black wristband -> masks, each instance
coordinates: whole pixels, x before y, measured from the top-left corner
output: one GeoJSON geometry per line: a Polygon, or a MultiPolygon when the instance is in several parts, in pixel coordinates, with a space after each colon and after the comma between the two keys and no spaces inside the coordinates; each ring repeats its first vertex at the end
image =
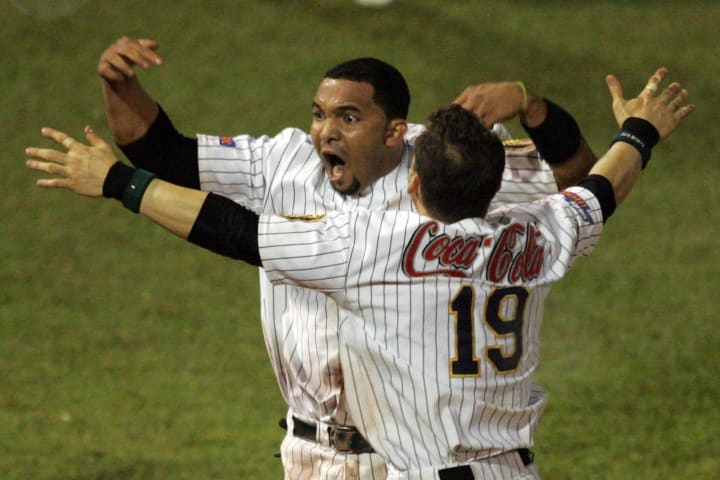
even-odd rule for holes
{"type": "Polygon", "coordinates": [[[135,171],[135,169],[123,163],[118,161],[109,170],[103,185],[103,196],[107,198],[114,198],[122,201],[124,191],[135,171]]]}
{"type": "Polygon", "coordinates": [[[124,206],[135,213],[139,213],[140,207],[144,193],[150,183],[156,176],[155,174],[142,169],[136,169],[134,172],[123,193],[122,200],[124,206]]]}
{"type": "Polygon", "coordinates": [[[550,164],[559,164],[571,158],[578,150],[581,144],[582,136],[577,122],[569,113],[559,106],[544,98],[547,108],[547,114],[545,120],[539,125],[535,127],[529,127],[523,123],[523,127],[533,141],[541,156],[550,164]]]}
{"type": "Polygon", "coordinates": [[[650,159],[652,147],[659,141],[659,133],[655,127],[647,120],[636,117],[630,117],[623,122],[621,128],[610,143],[611,147],[616,142],[621,141],[629,144],[636,148],[641,155],[642,161],[642,170],[646,167],[650,159]]]}
{"type": "Polygon", "coordinates": [[[121,162],[117,162],[110,168],[103,184],[103,196],[107,198],[114,198],[121,201],[125,207],[138,214],[142,198],[150,182],[155,178],[155,174],[141,169],[136,169],[124,164],[121,162]]]}

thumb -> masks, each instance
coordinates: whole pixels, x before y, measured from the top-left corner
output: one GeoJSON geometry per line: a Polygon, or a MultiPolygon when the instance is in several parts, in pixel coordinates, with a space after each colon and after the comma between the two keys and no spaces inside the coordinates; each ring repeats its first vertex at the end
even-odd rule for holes
{"type": "Polygon", "coordinates": [[[107,145],[106,142],[95,133],[91,126],[87,125],[84,130],[85,132],[86,138],[91,146],[96,147],[102,147],[107,145]]]}
{"type": "Polygon", "coordinates": [[[614,102],[624,100],[624,95],[622,86],[619,80],[615,75],[610,74],[606,76],[606,84],[614,102]]]}

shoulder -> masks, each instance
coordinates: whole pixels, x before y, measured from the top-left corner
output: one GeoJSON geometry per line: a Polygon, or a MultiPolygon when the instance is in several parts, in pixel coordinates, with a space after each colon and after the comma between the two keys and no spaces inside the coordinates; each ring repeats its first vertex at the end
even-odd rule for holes
{"type": "Polygon", "coordinates": [[[290,127],[282,130],[274,136],[264,134],[257,136],[249,134],[223,135],[216,135],[197,133],[198,146],[207,147],[241,148],[248,145],[277,144],[312,144],[309,134],[300,129],[294,127],[290,127]]]}
{"type": "Polygon", "coordinates": [[[414,145],[416,138],[421,135],[425,128],[422,124],[409,123],[407,124],[408,128],[404,138],[410,145],[414,145]]]}

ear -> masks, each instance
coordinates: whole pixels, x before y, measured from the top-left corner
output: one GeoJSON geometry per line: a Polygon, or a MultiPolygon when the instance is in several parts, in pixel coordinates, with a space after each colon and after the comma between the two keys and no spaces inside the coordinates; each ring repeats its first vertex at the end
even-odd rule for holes
{"type": "Polygon", "coordinates": [[[416,208],[418,213],[423,214],[421,215],[431,216],[425,207],[422,201],[421,192],[421,184],[420,179],[417,173],[412,168],[409,173],[407,190],[416,208]]]}
{"type": "Polygon", "coordinates": [[[406,133],[408,128],[406,119],[392,119],[389,123],[386,129],[386,138],[385,142],[387,147],[394,147],[399,144],[401,144],[406,133]]]}
{"type": "Polygon", "coordinates": [[[407,191],[412,196],[419,194],[420,187],[420,183],[418,174],[412,168],[409,172],[407,191]]]}

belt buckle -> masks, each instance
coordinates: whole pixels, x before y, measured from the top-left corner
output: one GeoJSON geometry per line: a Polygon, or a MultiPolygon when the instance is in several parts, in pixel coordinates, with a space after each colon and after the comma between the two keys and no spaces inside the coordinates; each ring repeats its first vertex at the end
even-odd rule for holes
{"type": "Polygon", "coordinates": [[[343,453],[352,452],[353,437],[355,434],[356,430],[352,427],[337,425],[328,427],[329,445],[339,452],[343,453]]]}

